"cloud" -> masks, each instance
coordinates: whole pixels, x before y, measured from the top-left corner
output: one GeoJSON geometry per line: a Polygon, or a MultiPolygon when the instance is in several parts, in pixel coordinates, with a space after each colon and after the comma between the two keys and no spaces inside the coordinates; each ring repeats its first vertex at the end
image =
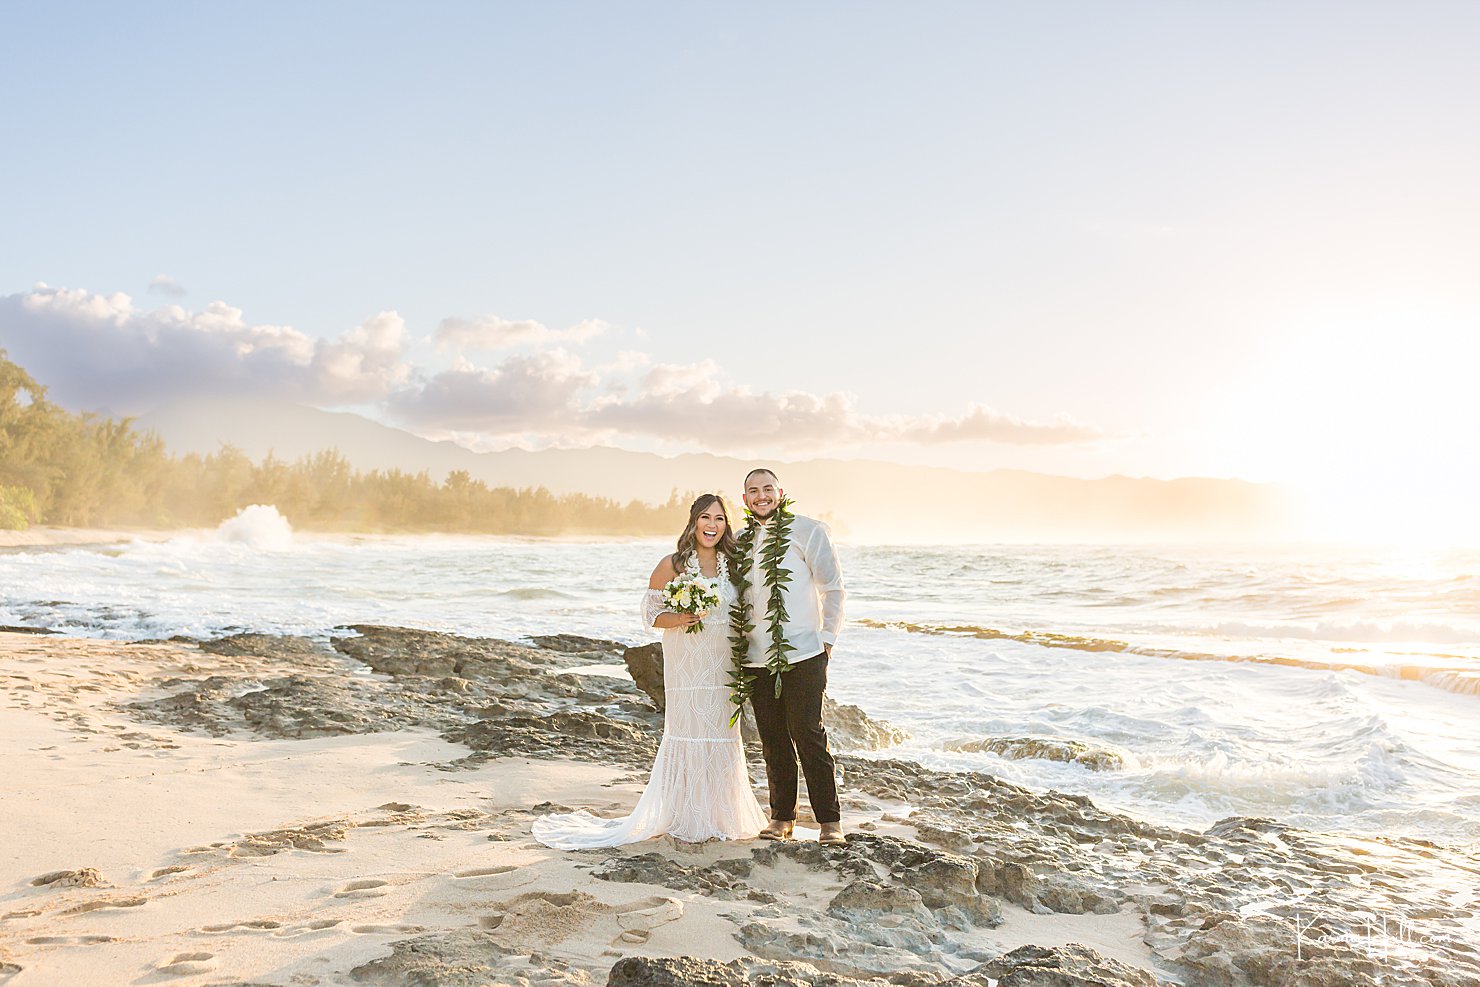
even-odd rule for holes
{"type": "Polygon", "coordinates": [[[582,370],[579,360],[560,350],[547,352],[509,357],[494,369],[478,368],[460,358],[452,368],[432,376],[419,387],[405,389],[391,396],[386,405],[395,418],[415,427],[505,434],[571,429],[579,415],[578,396],[599,381],[598,375],[582,370]]]}
{"type": "Polygon", "coordinates": [[[805,392],[755,393],[745,386],[727,386],[721,382],[719,368],[712,360],[692,365],[661,364],[651,367],[636,394],[630,398],[616,397],[595,404],[584,417],[587,428],[658,437],[721,448],[745,449],[761,446],[795,449],[821,448],[831,444],[867,441],[869,428],[856,412],[852,398],[838,393],[819,396],[805,392]]]}
{"type": "Polygon", "coordinates": [[[375,405],[386,416],[425,434],[480,435],[483,442],[516,441],[540,444],[617,443],[633,438],[656,439],[671,446],[737,453],[765,450],[810,453],[881,443],[985,442],[1045,446],[1092,442],[1105,437],[1098,429],[1061,417],[1046,421],[1025,420],[982,405],[970,405],[959,415],[883,415],[862,413],[853,394],[758,390],[728,380],[713,359],[694,364],[654,363],[648,354],[630,350],[590,367],[551,340],[583,341],[607,329],[594,319],[556,332],[536,322],[509,322],[488,315],[476,321],[443,319],[434,338],[442,345],[485,349],[543,343],[533,351],[508,354],[491,366],[478,366],[459,353],[445,370],[416,366],[407,361],[408,332],[397,312],[382,312],[333,339],[315,339],[290,326],[249,323],[241,310],[218,300],[195,312],[176,304],[140,310],[129,296],[40,286],[29,292],[0,297],[0,345],[68,407],[135,415],[179,397],[227,394],[284,398],[322,406],[375,405]]]}
{"type": "Polygon", "coordinates": [[[591,410],[589,420],[593,425],[622,431],[744,448],[822,449],[838,445],[889,442],[940,443],[962,441],[987,441],[1012,444],[1055,445],[1093,441],[1104,433],[1061,417],[1050,423],[1029,422],[979,405],[971,406],[962,416],[872,416],[859,413],[853,396],[838,392],[820,395],[807,392],[753,393],[749,388],[722,384],[718,366],[709,360],[693,365],[658,364],[649,371],[640,392],[629,400],[613,399],[591,410]]]}
{"type": "Polygon", "coordinates": [[[385,397],[396,387],[408,382],[412,368],[403,359],[407,344],[407,337],[404,320],[394,310],[380,313],[333,341],[320,341],[316,344],[311,367],[314,383],[327,398],[351,402],[361,402],[385,397]]]}
{"type": "Polygon", "coordinates": [[[172,297],[182,297],[187,294],[186,288],[174,279],[164,274],[159,274],[150,280],[147,290],[151,293],[155,293],[172,297]]]}
{"type": "Polygon", "coordinates": [[[553,330],[538,322],[530,320],[510,321],[495,315],[484,315],[469,319],[450,317],[442,320],[433,334],[433,340],[439,349],[494,351],[530,344],[547,344],[560,342],[583,343],[607,331],[608,324],[599,320],[585,320],[563,330],[553,330]]]}
{"type": "Polygon", "coordinates": [[[0,345],[48,387],[51,397],[70,407],[135,415],[176,397],[229,394],[271,396],[328,404],[362,403],[379,400],[409,380],[410,368],[402,359],[407,342],[403,320],[395,312],[384,312],[333,340],[316,340],[289,326],[247,323],[241,310],[216,300],[195,313],[173,303],[153,310],[139,310],[126,293],[105,295],[40,285],[30,292],[0,297],[0,345]]]}
{"type": "Polygon", "coordinates": [[[902,421],[892,438],[897,441],[918,442],[931,444],[959,441],[985,441],[1024,445],[1053,445],[1093,441],[1104,437],[1102,430],[1074,422],[1062,415],[1048,423],[1031,422],[979,405],[971,405],[965,415],[956,418],[929,416],[902,421]]]}
{"type": "Polygon", "coordinates": [[[1063,419],[1048,423],[1030,422],[975,405],[960,416],[871,416],[860,413],[852,396],[841,393],[818,395],[801,391],[770,393],[724,383],[719,366],[712,359],[696,364],[659,364],[649,367],[637,385],[630,388],[606,375],[612,370],[637,368],[644,362],[632,356],[593,370],[584,369],[576,356],[560,351],[508,358],[493,369],[479,369],[463,361],[453,370],[434,376],[421,387],[394,394],[388,405],[402,422],[425,429],[513,436],[540,434],[557,441],[607,441],[635,435],[730,452],[767,448],[809,452],[864,443],[981,441],[1049,445],[1091,441],[1102,436],[1098,430],[1063,419]]]}

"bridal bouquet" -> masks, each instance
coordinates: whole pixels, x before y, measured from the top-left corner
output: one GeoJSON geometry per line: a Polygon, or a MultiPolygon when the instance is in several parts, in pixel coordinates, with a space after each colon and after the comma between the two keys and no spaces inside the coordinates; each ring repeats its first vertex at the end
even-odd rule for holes
{"type": "MultiPolygon", "coordinates": [[[[703,616],[720,605],[720,599],[716,588],[712,581],[691,573],[683,573],[664,587],[663,598],[665,609],[673,612],[703,616]]],[[[704,622],[700,621],[684,629],[688,634],[702,630],[704,622]]]]}

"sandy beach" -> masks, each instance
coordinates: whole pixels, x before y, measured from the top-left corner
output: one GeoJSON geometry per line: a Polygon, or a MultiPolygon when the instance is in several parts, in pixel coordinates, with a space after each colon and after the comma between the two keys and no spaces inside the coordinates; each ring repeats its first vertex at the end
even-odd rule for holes
{"type": "MultiPolygon", "coordinates": [[[[690,871],[749,856],[759,842],[688,845],[662,839],[612,852],[560,853],[530,839],[529,822],[550,801],[617,815],[634,804],[644,779],[623,766],[513,756],[448,770],[473,752],[424,728],[294,739],[231,732],[216,736],[140,721],[127,706],[166,697],[181,679],[267,677],[277,672],[262,655],[213,655],[184,644],[133,644],[2,634],[0,638],[5,704],[0,720],[0,755],[7,766],[4,839],[0,846],[0,943],[8,984],[283,983],[414,982],[395,964],[393,943],[428,933],[464,934],[470,951],[485,939],[501,950],[486,982],[601,983],[622,956],[699,956],[724,962],[750,956],[733,934],[750,912],[773,905],[650,884],[601,881],[591,873],[598,862],[652,854],[690,871]]],[[[1024,943],[1085,942],[1131,963],[1150,960],[1135,916],[1078,916],[1044,924],[1018,909],[1000,927],[975,936],[980,949],[1000,951],[1024,943]]],[[[822,910],[842,886],[839,878],[797,866],[780,866],[764,884],[789,910],[822,910]]],[[[915,835],[883,802],[850,814],[853,823],[904,837],[915,835]]]]}
{"type": "MultiPolygon", "coordinates": [[[[1220,834],[1185,834],[1101,812],[1083,798],[1034,794],[979,776],[944,776],[899,762],[843,757],[849,846],[827,851],[810,841],[685,844],[664,838],[618,849],[562,853],[533,842],[529,824],[539,814],[574,806],[619,815],[636,803],[661,719],[639,682],[652,677],[652,651],[575,637],[536,640],[536,646],[363,626],[327,646],[302,639],[241,635],[212,642],[128,643],[0,633],[0,754],[6,767],[0,847],[0,981],[8,987],[54,984],[352,984],[855,983],[936,984],[1374,983],[1380,968],[1348,946],[1307,944],[1300,955],[1274,918],[1230,912],[1221,895],[1250,879],[1318,882],[1336,850],[1284,835],[1260,848],[1275,823],[1236,819],[1220,834]]],[[[849,707],[828,714],[838,744],[856,749],[889,743],[890,728],[849,707]]],[[[1456,946],[1430,981],[1464,984],[1466,950],[1456,946]]]]}

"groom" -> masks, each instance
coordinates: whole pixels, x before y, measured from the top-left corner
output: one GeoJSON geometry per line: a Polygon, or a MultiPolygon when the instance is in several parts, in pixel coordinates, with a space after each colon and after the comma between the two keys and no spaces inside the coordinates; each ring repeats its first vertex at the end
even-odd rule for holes
{"type": "Polygon", "coordinates": [[[745,477],[743,500],[753,519],[753,529],[740,539],[743,556],[738,560],[748,579],[749,624],[746,667],[757,677],[750,695],[767,767],[771,821],[759,834],[763,839],[782,840],[792,837],[798,801],[798,760],[806,780],[813,814],[821,826],[819,842],[827,846],[844,844],[833,761],[822,719],[822,703],[831,651],[842,625],[845,588],[840,566],[826,526],[815,519],[791,514],[775,473],[769,468],[756,468],[745,477]],[[782,694],[776,695],[778,678],[782,694]]]}

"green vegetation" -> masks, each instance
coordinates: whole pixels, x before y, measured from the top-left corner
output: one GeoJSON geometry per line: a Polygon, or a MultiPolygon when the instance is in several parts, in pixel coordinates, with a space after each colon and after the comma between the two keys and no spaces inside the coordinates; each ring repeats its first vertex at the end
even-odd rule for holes
{"type": "Polygon", "coordinates": [[[0,529],[22,529],[33,523],[74,526],[120,525],[146,527],[213,526],[249,504],[273,504],[295,527],[321,530],[434,531],[543,535],[567,533],[668,534],[682,526],[685,502],[675,493],[667,504],[626,503],[580,494],[555,496],[547,490],[492,487],[459,470],[437,483],[427,472],[357,471],[339,452],[327,451],[290,463],[270,457],[257,464],[231,446],[210,455],[172,456],[155,434],[135,432],[129,423],[70,413],[46,400],[44,389],[0,350],[0,529]]]}

